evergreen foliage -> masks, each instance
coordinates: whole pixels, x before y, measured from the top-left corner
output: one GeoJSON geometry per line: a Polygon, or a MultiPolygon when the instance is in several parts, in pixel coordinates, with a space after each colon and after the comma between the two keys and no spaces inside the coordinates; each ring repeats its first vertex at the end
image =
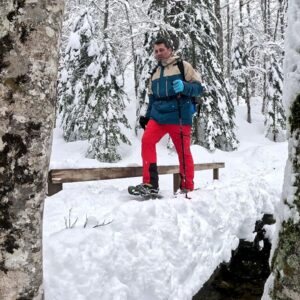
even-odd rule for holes
{"type": "Polygon", "coordinates": [[[109,39],[104,39],[101,45],[100,44],[98,66],[99,68],[97,81],[98,83],[91,100],[92,114],[94,120],[93,125],[93,129],[95,132],[91,141],[91,146],[88,152],[88,157],[95,158],[100,161],[109,162],[114,162],[120,160],[121,158],[117,151],[117,146],[121,143],[119,142],[130,144],[130,142],[122,132],[120,124],[121,125],[129,129],[129,125],[126,116],[124,115],[125,105],[124,101],[125,95],[118,81],[117,74],[118,70],[117,69],[118,65],[114,53],[113,47],[110,43],[109,39]],[[98,101],[93,101],[94,98],[98,101]]]}
{"type": "Polygon", "coordinates": [[[153,70],[157,64],[152,54],[153,50],[152,45],[158,35],[156,31],[145,35],[144,48],[136,50],[136,59],[138,68],[137,73],[137,112],[136,110],[137,121],[135,131],[137,132],[138,121],[139,117],[145,113],[147,106],[147,92],[150,75],[153,70]]]}
{"type": "Polygon", "coordinates": [[[191,42],[188,49],[185,49],[186,54],[190,59],[196,69],[200,71],[206,86],[206,92],[202,98],[201,108],[199,115],[195,116],[194,121],[193,142],[203,146],[212,151],[217,148],[227,151],[233,150],[237,148],[237,140],[234,131],[234,108],[223,75],[221,67],[221,63],[218,58],[218,48],[216,30],[218,24],[214,11],[214,5],[211,1],[203,0],[193,1],[192,5],[189,9],[189,14],[193,17],[194,23],[189,33],[191,42]]]}
{"type": "Polygon", "coordinates": [[[128,122],[124,114],[126,96],[118,79],[118,75],[120,70],[114,49],[108,37],[102,39],[100,46],[98,40],[93,38],[95,29],[93,25],[93,20],[86,11],[79,18],[75,20],[74,30],[70,34],[69,40],[64,61],[64,68],[61,70],[59,92],[62,116],[62,122],[65,141],[72,141],[90,139],[91,145],[87,154],[89,157],[96,158],[101,161],[112,162],[119,160],[121,158],[117,151],[117,147],[121,142],[131,144],[121,131],[121,127],[129,128],[128,122]]]}
{"type": "Polygon", "coordinates": [[[94,27],[92,19],[88,13],[86,12],[75,19],[73,29],[69,37],[63,61],[63,67],[60,72],[58,92],[60,103],[60,109],[62,113],[62,123],[64,135],[64,139],[69,142],[89,138],[89,129],[92,125],[89,119],[89,115],[86,111],[86,104],[95,83],[94,80],[93,75],[86,71],[87,69],[97,57],[93,51],[93,46],[97,43],[93,38],[94,27]]]}
{"type": "Polygon", "coordinates": [[[253,1],[240,0],[235,2],[227,1],[228,8],[226,18],[222,18],[226,25],[226,38],[224,41],[226,50],[225,59],[232,64],[225,64],[227,71],[226,73],[231,84],[233,93],[233,99],[236,98],[238,104],[246,102],[247,106],[247,121],[251,123],[251,97],[261,98],[262,102],[262,110],[263,114],[267,114],[268,67],[270,64],[270,59],[273,54],[278,62],[282,61],[284,50],[283,34],[286,23],[285,11],[287,6],[287,1],[284,0],[264,1],[253,0],[253,1]]]}
{"type": "Polygon", "coordinates": [[[240,103],[240,97],[243,101],[247,98],[246,83],[248,79],[248,72],[247,68],[248,66],[248,62],[246,53],[245,48],[241,42],[237,40],[237,44],[234,47],[232,54],[232,64],[231,68],[232,72],[232,79],[231,83],[235,86],[236,92],[236,96],[238,104],[240,103]]]}
{"type": "Polygon", "coordinates": [[[286,120],[284,107],[282,101],[282,96],[283,76],[281,68],[273,54],[270,60],[270,64],[267,73],[268,79],[267,83],[268,87],[267,92],[267,105],[266,118],[265,123],[266,131],[265,135],[271,140],[276,142],[285,141],[286,120]]]}

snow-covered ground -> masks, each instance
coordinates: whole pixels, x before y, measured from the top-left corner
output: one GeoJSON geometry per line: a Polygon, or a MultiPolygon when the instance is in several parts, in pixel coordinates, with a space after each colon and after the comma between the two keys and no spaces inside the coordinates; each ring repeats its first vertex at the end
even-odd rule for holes
{"type": "MultiPolygon", "coordinates": [[[[199,146],[191,146],[195,163],[214,162],[225,162],[225,168],[220,170],[220,180],[212,181],[212,171],[197,171],[195,178],[195,187],[199,189],[191,193],[192,200],[185,199],[183,195],[174,198],[172,194],[172,175],[160,176],[160,189],[164,198],[159,200],[137,201],[127,194],[127,186],[140,183],[142,179],[136,178],[65,184],[63,191],[46,199],[44,214],[44,283],[46,300],[153,300],[166,299],[179,300],[190,299],[202,286],[221,262],[230,260],[231,250],[237,248],[239,239],[254,240],[253,232],[255,221],[261,218],[264,213],[274,213],[281,194],[284,168],[287,156],[287,143],[274,143],[264,138],[263,119],[261,115],[259,101],[253,99],[253,124],[246,123],[246,106],[238,106],[237,111],[237,134],[240,141],[239,150],[231,153],[218,151],[211,153],[199,146]],[[65,228],[74,223],[78,219],[73,228],[65,228]],[[103,223],[110,223],[104,226],[93,226],[103,223]]],[[[140,134],[138,138],[129,132],[133,146],[125,146],[121,148],[123,160],[117,164],[105,164],[84,157],[88,144],[84,142],[64,143],[61,130],[57,128],[54,133],[53,151],[51,161],[51,168],[140,165],[140,134]]],[[[166,148],[167,139],[165,137],[157,147],[159,165],[177,164],[177,154],[166,148]]],[[[134,107],[131,103],[128,108],[128,117],[133,120],[134,107]]],[[[268,233],[271,238],[275,226],[268,226],[268,233]]]]}

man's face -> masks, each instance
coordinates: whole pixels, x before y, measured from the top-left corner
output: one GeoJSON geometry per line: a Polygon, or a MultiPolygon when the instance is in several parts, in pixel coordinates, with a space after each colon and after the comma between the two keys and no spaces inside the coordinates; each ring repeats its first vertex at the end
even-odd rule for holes
{"type": "Polygon", "coordinates": [[[165,44],[161,43],[163,44],[155,44],[154,47],[154,53],[156,60],[160,61],[165,60],[167,60],[170,56],[171,58],[172,53],[172,49],[165,46],[165,44]]]}

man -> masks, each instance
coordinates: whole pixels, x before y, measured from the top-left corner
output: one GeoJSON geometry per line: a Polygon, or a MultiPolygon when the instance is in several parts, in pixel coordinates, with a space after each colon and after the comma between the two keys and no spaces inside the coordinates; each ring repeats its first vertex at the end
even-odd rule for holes
{"type": "Polygon", "coordinates": [[[190,149],[190,144],[192,121],[192,116],[194,112],[192,101],[192,97],[196,97],[201,95],[203,91],[199,74],[194,70],[190,64],[183,61],[184,77],[179,65],[180,58],[173,55],[173,50],[169,40],[162,38],[158,38],[154,44],[154,53],[155,57],[158,62],[158,66],[151,77],[148,90],[149,96],[149,104],[145,117],[140,118],[140,126],[145,129],[142,140],[143,179],[143,183],[134,187],[129,187],[129,193],[136,195],[142,195],[157,194],[159,190],[156,153],[156,145],[163,136],[168,133],[173,141],[178,155],[180,167],[181,183],[180,188],[185,193],[194,189],[194,165],[192,155],[190,149]]]}

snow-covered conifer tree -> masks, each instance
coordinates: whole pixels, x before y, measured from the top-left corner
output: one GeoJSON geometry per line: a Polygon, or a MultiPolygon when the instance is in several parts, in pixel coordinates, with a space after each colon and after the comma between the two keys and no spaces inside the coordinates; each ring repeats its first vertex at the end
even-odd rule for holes
{"type": "Polygon", "coordinates": [[[251,115],[250,94],[250,90],[249,81],[250,73],[248,69],[249,65],[249,61],[247,47],[248,44],[250,48],[250,40],[246,44],[245,31],[245,24],[243,9],[244,4],[242,0],[239,0],[239,26],[235,36],[235,39],[233,43],[233,51],[231,60],[232,62],[232,81],[235,85],[237,102],[239,105],[240,98],[246,102],[247,106],[247,121],[251,124],[251,115]]]}
{"type": "Polygon", "coordinates": [[[126,96],[118,79],[121,69],[113,46],[106,32],[108,21],[108,11],[105,15],[104,22],[105,26],[100,47],[95,30],[94,22],[89,13],[85,12],[76,19],[73,32],[71,32],[64,61],[64,67],[61,71],[59,93],[60,97],[64,132],[64,136],[67,141],[72,141],[84,139],[89,139],[91,144],[87,154],[88,157],[95,158],[101,161],[112,162],[119,160],[120,156],[117,151],[117,147],[121,142],[130,143],[121,130],[121,127],[129,127],[128,122],[124,114],[126,96]]]}
{"type": "Polygon", "coordinates": [[[121,127],[129,128],[127,119],[124,113],[126,96],[122,89],[117,76],[120,70],[118,70],[118,65],[114,50],[108,38],[105,38],[100,46],[98,59],[97,72],[98,76],[97,81],[97,85],[89,100],[89,104],[91,105],[89,115],[91,115],[93,120],[92,130],[93,134],[93,138],[91,140],[91,145],[88,151],[88,157],[95,158],[101,161],[108,162],[114,162],[120,160],[121,158],[117,151],[117,147],[121,142],[124,143],[131,144],[127,138],[122,132],[121,127]]]}
{"type": "Polygon", "coordinates": [[[241,103],[240,102],[240,98],[242,98],[242,100],[245,100],[245,68],[246,68],[244,56],[244,51],[243,47],[239,41],[234,47],[233,51],[232,52],[232,66],[231,66],[233,82],[235,86],[236,90],[237,104],[241,103]]]}
{"type": "MultiPolygon", "coordinates": [[[[157,36],[157,32],[151,32],[150,34],[146,34],[145,37],[144,47],[141,49],[137,49],[136,52],[137,57],[136,60],[138,68],[137,73],[137,100],[136,111],[137,121],[146,110],[147,90],[147,86],[151,75],[150,75],[152,71],[155,67],[157,63],[153,55],[152,56],[153,51],[152,47],[153,47],[152,43],[153,43],[157,36]]],[[[135,130],[137,133],[137,124],[135,130]]]]}
{"type": "Polygon", "coordinates": [[[124,112],[126,96],[118,79],[118,76],[121,72],[121,68],[119,65],[115,50],[109,37],[108,31],[109,11],[109,0],[105,0],[104,23],[103,29],[104,37],[101,43],[97,57],[97,61],[93,67],[93,74],[97,74],[95,89],[91,95],[87,106],[89,110],[88,115],[92,117],[92,132],[93,134],[90,147],[88,151],[88,157],[95,158],[101,161],[108,162],[114,162],[121,159],[117,147],[121,143],[131,144],[122,131],[122,127],[130,128],[124,112]]]}
{"type": "Polygon", "coordinates": [[[234,131],[234,109],[223,75],[220,61],[218,59],[218,47],[216,29],[218,24],[215,15],[214,5],[211,1],[203,0],[193,0],[189,9],[189,14],[192,16],[189,31],[185,34],[189,34],[191,42],[188,49],[184,50],[186,56],[190,58],[192,64],[201,74],[207,87],[207,91],[203,97],[200,111],[194,119],[193,143],[201,145],[211,150],[217,148],[228,151],[233,150],[237,148],[237,141],[234,131]]]}
{"type": "Polygon", "coordinates": [[[227,73],[228,79],[231,83],[238,104],[244,100],[247,105],[247,121],[251,123],[251,97],[257,97],[262,98],[262,111],[265,115],[267,111],[267,71],[272,53],[278,62],[282,61],[283,57],[283,32],[286,20],[285,15],[285,11],[286,1],[281,0],[271,1],[262,1],[254,0],[252,1],[241,0],[232,2],[226,4],[232,13],[230,18],[231,24],[226,24],[229,29],[230,33],[225,41],[227,47],[231,46],[231,51],[227,51],[226,60],[231,62],[233,72],[227,73]]]}
{"type": "Polygon", "coordinates": [[[266,131],[265,135],[271,140],[277,142],[284,141],[285,139],[286,120],[285,113],[282,101],[282,94],[283,76],[281,68],[275,57],[271,56],[270,60],[270,64],[267,73],[267,83],[268,87],[267,92],[267,105],[266,118],[265,123],[266,131]]]}
{"type": "Polygon", "coordinates": [[[85,10],[79,17],[75,19],[73,29],[70,34],[66,51],[63,61],[63,67],[60,73],[58,94],[59,94],[62,117],[64,137],[66,141],[72,141],[90,138],[91,134],[90,129],[92,125],[89,115],[86,110],[86,105],[95,84],[94,74],[91,74],[88,70],[89,66],[91,66],[93,61],[97,60],[97,56],[94,50],[97,43],[93,38],[94,30],[93,20],[89,14],[85,10]]]}

